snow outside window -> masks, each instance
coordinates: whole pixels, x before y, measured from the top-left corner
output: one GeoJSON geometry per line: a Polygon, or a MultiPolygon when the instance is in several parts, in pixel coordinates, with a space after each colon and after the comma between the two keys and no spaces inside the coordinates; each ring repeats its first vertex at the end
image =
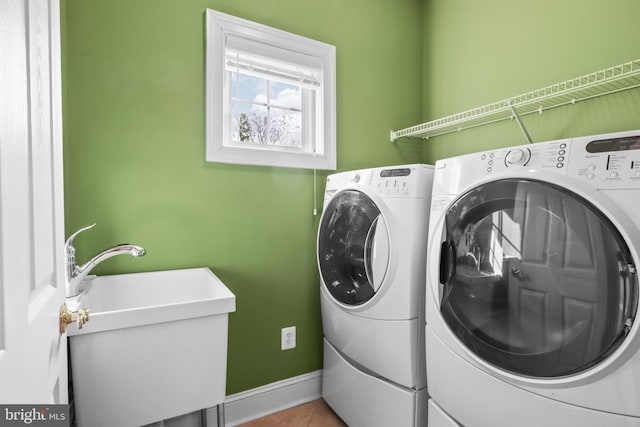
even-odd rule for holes
{"type": "Polygon", "coordinates": [[[207,161],[303,168],[336,169],[335,130],[335,47],[309,39],[211,10],[207,10],[207,161]]]}

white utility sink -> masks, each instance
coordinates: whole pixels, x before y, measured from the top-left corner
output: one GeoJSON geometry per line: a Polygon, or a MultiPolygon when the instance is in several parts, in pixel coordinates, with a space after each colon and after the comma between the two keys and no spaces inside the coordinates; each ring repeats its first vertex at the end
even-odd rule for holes
{"type": "Polygon", "coordinates": [[[217,405],[224,400],[226,384],[228,313],[235,311],[235,297],[219,279],[207,268],[189,269],[95,277],[88,292],[79,299],[67,301],[72,310],[78,305],[90,310],[89,322],[79,329],[73,324],[68,330],[73,381],[76,418],[79,426],[140,426],[217,405]]]}

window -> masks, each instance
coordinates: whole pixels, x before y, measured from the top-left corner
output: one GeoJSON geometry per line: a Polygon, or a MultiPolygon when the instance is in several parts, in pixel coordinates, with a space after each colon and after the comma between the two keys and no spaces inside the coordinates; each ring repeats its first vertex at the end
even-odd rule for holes
{"type": "Polygon", "coordinates": [[[335,47],[330,45],[211,10],[207,10],[206,115],[207,161],[229,163],[323,169],[336,169],[335,126],[335,47]]]}

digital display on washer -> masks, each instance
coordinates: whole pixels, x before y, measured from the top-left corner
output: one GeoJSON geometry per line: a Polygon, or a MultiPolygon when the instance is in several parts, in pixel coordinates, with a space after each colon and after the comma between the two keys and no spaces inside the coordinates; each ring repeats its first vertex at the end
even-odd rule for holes
{"type": "Polygon", "coordinates": [[[626,137],[593,141],[588,143],[586,147],[587,152],[594,153],[633,150],[640,149],[640,136],[629,136],[631,137],[626,137]]]}
{"type": "Polygon", "coordinates": [[[409,168],[401,168],[399,169],[389,169],[381,171],[380,176],[383,178],[390,177],[409,176],[411,172],[409,168]]]}

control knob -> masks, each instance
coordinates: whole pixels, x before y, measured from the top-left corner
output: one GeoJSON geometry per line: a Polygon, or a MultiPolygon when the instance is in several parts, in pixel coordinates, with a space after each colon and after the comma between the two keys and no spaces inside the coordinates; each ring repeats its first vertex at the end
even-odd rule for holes
{"type": "Polygon", "coordinates": [[[524,164],[528,158],[527,154],[524,150],[520,149],[515,149],[508,152],[506,156],[506,166],[513,165],[524,164]]]}

